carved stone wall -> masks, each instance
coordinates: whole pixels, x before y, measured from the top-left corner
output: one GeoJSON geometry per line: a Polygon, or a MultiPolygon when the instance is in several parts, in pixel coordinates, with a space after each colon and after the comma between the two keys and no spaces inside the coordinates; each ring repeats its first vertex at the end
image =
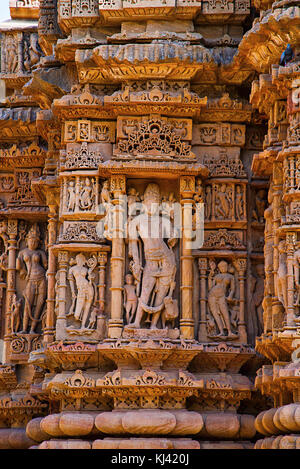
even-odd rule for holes
{"type": "MultiPolygon", "coordinates": [[[[298,163],[299,81],[296,6],[256,3],[268,11],[252,12],[249,1],[167,1],[22,0],[10,2],[12,23],[1,24],[1,78],[6,84],[6,98],[0,107],[0,336],[5,343],[0,375],[0,448],[14,448],[17,429],[21,448],[58,449],[140,449],[194,449],[271,447],[273,440],[260,438],[286,429],[298,433],[297,423],[280,419],[297,406],[300,238],[298,233],[300,211],[298,163]],[[293,45],[294,61],[267,69],[278,62],[287,42],[293,45]],[[279,425],[264,423],[277,413],[279,425]],[[272,28],[276,28],[277,42],[273,43],[272,28]],[[274,20],[278,6],[282,16],[274,20]],[[287,34],[286,19],[292,27],[287,34]]],[[[297,434],[277,439],[278,445],[297,444],[297,434]]]]}

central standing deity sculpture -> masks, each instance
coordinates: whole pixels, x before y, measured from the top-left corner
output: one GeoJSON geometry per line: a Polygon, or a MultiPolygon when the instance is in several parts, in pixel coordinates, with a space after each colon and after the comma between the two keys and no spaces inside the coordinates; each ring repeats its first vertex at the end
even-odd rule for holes
{"type": "Polygon", "coordinates": [[[38,225],[35,223],[31,228],[26,238],[27,247],[20,252],[17,259],[16,266],[17,271],[20,271],[20,278],[26,281],[24,292],[25,305],[24,309],[22,334],[27,332],[29,321],[31,321],[30,333],[34,333],[38,324],[41,320],[42,311],[47,297],[47,283],[46,279],[47,259],[45,252],[38,249],[40,241],[40,233],[38,225]]]}
{"type": "Polygon", "coordinates": [[[161,199],[160,194],[160,190],[157,184],[152,183],[147,186],[144,195],[142,213],[129,221],[129,256],[132,257],[131,266],[131,270],[135,279],[138,296],[141,289],[134,323],[129,326],[135,328],[140,328],[144,313],[148,314],[147,322],[151,322],[150,329],[156,329],[161,316],[163,326],[166,320],[174,320],[178,315],[177,302],[171,298],[175,287],[176,263],[173,248],[176,244],[177,240],[175,232],[171,222],[165,217],[161,216],[159,211],[161,199]],[[146,261],[143,267],[143,257],[146,261]]]}

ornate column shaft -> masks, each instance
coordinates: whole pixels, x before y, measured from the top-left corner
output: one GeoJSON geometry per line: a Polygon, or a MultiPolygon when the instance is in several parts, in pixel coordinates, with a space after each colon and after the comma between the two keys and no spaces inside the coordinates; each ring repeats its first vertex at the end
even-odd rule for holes
{"type": "Polygon", "coordinates": [[[48,343],[52,342],[54,337],[55,331],[55,296],[57,293],[55,290],[56,262],[56,258],[52,248],[56,242],[57,230],[57,206],[53,197],[50,192],[48,197],[49,197],[48,203],[50,211],[49,215],[48,228],[48,271],[47,275],[48,279],[47,306],[46,327],[44,333],[44,342],[48,343]]]}
{"type": "Polygon", "coordinates": [[[111,317],[109,321],[108,332],[108,338],[118,338],[122,336],[123,320],[123,286],[124,270],[125,254],[124,231],[124,207],[122,204],[122,199],[126,189],[126,183],[125,176],[113,176],[111,179],[111,191],[114,197],[112,201],[113,207],[113,229],[112,242],[111,265],[111,317]]]}
{"type": "Polygon", "coordinates": [[[8,245],[9,243],[8,252],[8,258],[7,281],[6,304],[5,333],[4,339],[3,362],[8,364],[8,352],[9,354],[8,345],[8,335],[10,331],[10,321],[11,303],[13,295],[16,293],[16,256],[17,246],[18,224],[18,220],[8,220],[8,228],[7,232],[9,236],[8,245]]]}
{"type": "Polygon", "coordinates": [[[199,326],[198,339],[200,342],[207,341],[206,318],[207,299],[206,298],[206,287],[207,265],[207,258],[198,258],[198,262],[200,277],[200,322],[199,326]]]}
{"type": "Polygon", "coordinates": [[[69,255],[67,251],[62,251],[58,253],[58,270],[59,274],[58,285],[58,293],[57,291],[58,299],[58,303],[56,325],[56,339],[60,340],[64,338],[64,331],[66,327],[66,322],[67,322],[66,318],[67,286],[67,275],[69,255]]]}
{"type": "Polygon", "coordinates": [[[180,178],[180,187],[182,211],[181,256],[181,312],[180,327],[181,333],[185,339],[194,339],[193,299],[193,259],[191,247],[193,230],[193,197],[195,189],[195,178],[190,176],[180,178]]]}

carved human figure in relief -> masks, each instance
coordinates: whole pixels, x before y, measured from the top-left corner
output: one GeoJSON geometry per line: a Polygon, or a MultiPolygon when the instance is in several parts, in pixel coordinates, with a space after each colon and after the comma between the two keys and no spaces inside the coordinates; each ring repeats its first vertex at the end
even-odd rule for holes
{"type": "Polygon", "coordinates": [[[140,202],[140,198],[139,194],[135,188],[132,187],[128,189],[127,199],[128,209],[128,217],[131,218],[136,214],[137,208],[137,203],[140,202]]]}
{"type": "Polygon", "coordinates": [[[41,320],[41,316],[47,295],[47,283],[46,279],[47,259],[45,252],[42,250],[38,249],[40,241],[40,231],[36,222],[31,228],[26,238],[27,247],[20,252],[17,258],[16,264],[16,268],[20,273],[20,277],[26,281],[23,295],[25,302],[23,318],[23,324],[21,333],[27,333],[29,323],[31,323],[30,328],[30,333],[34,333],[38,324],[41,320]]]}
{"type": "Polygon", "coordinates": [[[257,193],[255,199],[255,207],[252,213],[253,219],[258,222],[260,223],[264,223],[264,212],[266,208],[267,203],[266,196],[266,192],[264,189],[260,189],[257,193]]]}
{"type": "Polygon", "coordinates": [[[233,297],[235,290],[235,276],[228,272],[228,263],[225,261],[220,261],[218,264],[219,273],[215,274],[215,263],[211,262],[210,272],[208,278],[208,303],[210,311],[217,326],[219,332],[215,336],[229,339],[233,339],[237,338],[237,334],[232,331],[230,317],[229,305],[235,302],[233,297]],[[225,333],[225,328],[227,331],[227,336],[225,333]],[[228,297],[227,295],[228,289],[229,290],[228,297]]]}
{"type": "Polygon", "coordinates": [[[9,237],[7,233],[8,228],[7,221],[2,220],[0,223],[0,239],[2,240],[3,246],[3,250],[0,251],[0,282],[2,279],[2,271],[6,271],[8,266],[8,243],[9,237]]]}
{"type": "Polygon", "coordinates": [[[262,333],[264,328],[263,319],[263,308],[262,304],[264,297],[264,281],[265,273],[263,264],[257,264],[255,268],[256,276],[252,276],[251,283],[251,308],[255,316],[256,321],[255,328],[255,335],[258,336],[262,333]]]}
{"type": "Polygon", "coordinates": [[[211,216],[212,198],[212,190],[210,185],[206,186],[205,203],[205,216],[206,220],[210,220],[211,216]]]}
{"type": "Polygon", "coordinates": [[[227,192],[227,188],[226,184],[221,184],[219,188],[216,188],[216,195],[215,204],[216,202],[215,212],[216,218],[221,219],[225,219],[229,218],[232,207],[232,199],[229,192],[227,192]]]}
{"type": "Polygon", "coordinates": [[[16,294],[14,294],[12,298],[11,304],[11,308],[10,325],[11,333],[17,333],[19,330],[21,323],[21,315],[22,301],[20,298],[18,301],[16,294]]]}
{"type": "Polygon", "coordinates": [[[92,305],[94,301],[95,290],[93,282],[94,278],[93,271],[95,267],[95,263],[90,266],[86,267],[87,261],[83,254],[79,254],[70,262],[71,266],[68,272],[68,279],[70,284],[72,297],[72,304],[68,316],[74,315],[75,319],[81,322],[81,329],[85,329],[87,326],[87,322],[92,305]]]}
{"type": "Polygon", "coordinates": [[[17,72],[18,62],[18,55],[17,42],[15,37],[11,35],[8,35],[6,39],[5,49],[6,51],[6,59],[7,73],[15,73],[17,72]]]}
{"type": "Polygon", "coordinates": [[[277,288],[276,289],[278,298],[286,310],[287,306],[287,263],[286,246],[286,242],[283,240],[278,243],[279,263],[276,280],[275,284],[277,288]]]}
{"type": "Polygon", "coordinates": [[[175,283],[176,267],[175,256],[172,249],[175,245],[177,241],[175,233],[172,228],[169,220],[159,214],[159,206],[161,201],[159,188],[157,184],[152,183],[147,186],[144,195],[144,212],[139,215],[129,222],[129,254],[132,258],[131,269],[136,282],[138,291],[141,283],[141,292],[138,303],[135,321],[131,327],[140,328],[142,319],[145,313],[151,316],[151,329],[156,329],[160,317],[162,312],[165,309],[167,301],[169,309],[176,306],[172,297],[175,283]],[[145,264],[143,267],[143,253],[145,260],[145,264]],[[168,239],[167,244],[165,243],[164,239],[168,239]]]}
{"type": "Polygon", "coordinates": [[[239,185],[237,185],[236,188],[235,200],[236,216],[238,220],[242,220],[244,217],[244,204],[242,187],[239,185]]]}
{"type": "Polygon", "coordinates": [[[102,209],[102,214],[104,210],[104,217],[101,224],[101,236],[105,237],[106,238],[111,239],[112,219],[112,199],[111,192],[109,189],[109,180],[105,180],[103,183],[102,188],[100,195],[100,202],[102,209]]]}
{"type": "Polygon", "coordinates": [[[86,178],[82,185],[81,192],[80,190],[79,205],[80,209],[85,210],[90,210],[93,208],[94,204],[94,181],[89,179],[90,178],[86,178]]]}
{"type": "Polygon", "coordinates": [[[174,219],[174,215],[176,199],[174,192],[171,192],[168,197],[164,197],[162,200],[162,215],[166,216],[168,220],[169,219],[172,220],[174,219]]]}
{"type": "Polygon", "coordinates": [[[75,211],[76,201],[76,196],[75,183],[72,179],[69,183],[67,191],[68,195],[67,196],[67,210],[71,212],[73,212],[75,211]]]}
{"type": "Polygon", "coordinates": [[[134,278],[132,274],[128,274],[125,276],[124,295],[124,306],[126,313],[126,322],[127,324],[131,324],[135,314],[138,300],[136,292],[136,287],[134,283],[134,278]]]}
{"type": "Polygon", "coordinates": [[[294,253],[293,260],[294,284],[295,282],[296,292],[296,298],[294,306],[300,306],[300,280],[299,276],[300,252],[300,245],[298,245],[298,247],[294,253]]]}

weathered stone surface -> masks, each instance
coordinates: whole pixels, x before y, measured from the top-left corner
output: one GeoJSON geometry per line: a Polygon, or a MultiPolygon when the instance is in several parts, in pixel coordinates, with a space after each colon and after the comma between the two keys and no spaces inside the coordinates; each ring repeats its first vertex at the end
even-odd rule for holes
{"type": "Polygon", "coordinates": [[[59,427],[62,432],[66,435],[71,436],[84,436],[89,434],[93,430],[94,422],[94,418],[90,415],[75,413],[66,413],[61,416],[59,423],[59,427]]]}
{"type": "Polygon", "coordinates": [[[300,124],[299,47],[299,5],[291,1],[254,0],[256,11],[250,1],[122,0],[10,0],[11,20],[1,23],[0,130],[0,340],[4,341],[0,380],[0,448],[65,449],[252,449],[299,448],[300,411],[299,330],[300,300],[300,194],[299,171],[300,124]]]}

